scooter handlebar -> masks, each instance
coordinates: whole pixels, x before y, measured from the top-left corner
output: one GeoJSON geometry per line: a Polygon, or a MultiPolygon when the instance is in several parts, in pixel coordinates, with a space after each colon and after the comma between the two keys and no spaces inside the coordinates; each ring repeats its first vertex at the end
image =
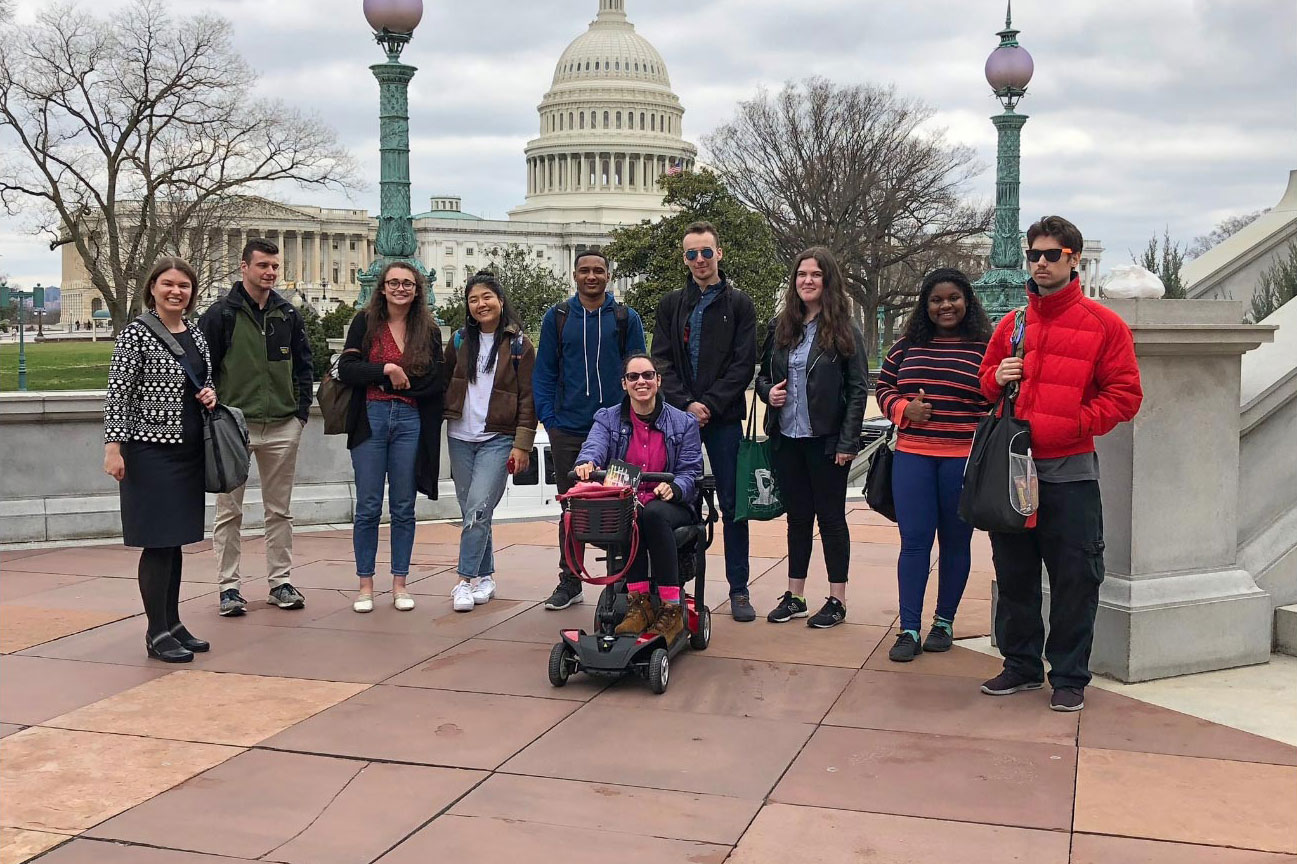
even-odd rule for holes
{"type": "MultiPolygon", "coordinates": [[[[640,474],[639,479],[639,483],[673,483],[675,478],[675,474],[668,472],[645,472],[640,474]]],[[[591,473],[589,480],[595,482],[602,482],[606,475],[606,471],[602,470],[596,470],[591,473]]],[[[578,480],[580,479],[575,471],[571,471],[568,475],[569,480],[578,480]]]]}

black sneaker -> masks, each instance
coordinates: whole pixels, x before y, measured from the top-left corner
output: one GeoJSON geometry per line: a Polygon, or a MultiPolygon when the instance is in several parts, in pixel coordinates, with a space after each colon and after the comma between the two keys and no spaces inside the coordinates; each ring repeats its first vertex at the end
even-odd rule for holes
{"type": "Polygon", "coordinates": [[[575,604],[583,604],[583,596],[579,580],[574,585],[567,580],[561,580],[551,595],[544,603],[544,608],[548,610],[561,610],[575,604]]]}
{"type": "Polygon", "coordinates": [[[1084,688],[1060,687],[1054,689],[1051,698],[1050,706],[1051,710],[1062,712],[1073,712],[1082,710],[1084,706],[1084,688]]]}
{"type": "Polygon", "coordinates": [[[738,622],[749,622],[754,621],[756,617],[756,613],[750,602],[749,596],[746,592],[730,594],[730,599],[731,613],[734,620],[738,622]]]}
{"type": "Polygon", "coordinates": [[[766,616],[769,623],[783,623],[795,618],[803,618],[808,616],[808,609],[805,601],[794,596],[790,591],[786,591],[775,608],[766,616]]]}
{"type": "Polygon", "coordinates": [[[808,627],[823,629],[830,628],[844,622],[846,618],[846,612],[844,604],[835,598],[829,597],[822,609],[808,620],[808,627]]]}
{"type": "Polygon", "coordinates": [[[220,598],[219,615],[227,617],[236,617],[245,615],[246,601],[241,595],[238,589],[228,589],[220,592],[220,598]]]}
{"type": "Polygon", "coordinates": [[[930,630],[922,645],[922,651],[937,653],[950,651],[953,646],[953,633],[935,623],[930,630]]]}
{"type": "Polygon", "coordinates": [[[304,607],[306,598],[288,582],[270,590],[269,602],[283,609],[299,609],[304,607]]]}
{"type": "Polygon", "coordinates": [[[1030,679],[1016,672],[1005,670],[995,677],[981,684],[981,690],[984,694],[998,696],[1009,695],[1021,691],[1042,689],[1043,681],[1030,679]]]}
{"type": "Polygon", "coordinates": [[[921,646],[915,637],[909,631],[902,631],[898,636],[895,643],[889,652],[889,660],[896,662],[910,662],[925,650],[925,646],[921,646]]]}

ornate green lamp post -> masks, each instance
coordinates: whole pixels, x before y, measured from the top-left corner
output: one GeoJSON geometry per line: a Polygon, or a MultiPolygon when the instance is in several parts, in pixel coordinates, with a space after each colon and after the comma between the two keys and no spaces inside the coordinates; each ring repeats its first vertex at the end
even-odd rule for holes
{"type": "MultiPolygon", "coordinates": [[[[408,98],[408,86],[417,69],[400,62],[400,54],[410,41],[423,13],[423,0],[364,0],[363,8],[376,40],[387,53],[387,61],[370,67],[380,87],[380,213],[376,241],[376,257],[357,278],[361,285],[357,304],[367,303],[383,267],[394,261],[401,261],[429,278],[435,279],[419,260],[411,215],[408,98]]],[[[431,306],[433,298],[431,289],[427,299],[431,306]]]]}
{"type": "Polygon", "coordinates": [[[1006,15],[1005,29],[999,32],[1000,44],[989,56],[985,66],[985,76],[1005,111],[991,119],[998,132],[996,208],[989,270],[975,283],[980,298],[989,315],[995,320],[1022,304],[1028,274],[1023,268],[1019,219],[1020,161],[1020,132],[1028,117],[1013,110],[1024,95],[1035,67],[1031,55],[1016,42],[1018,31],[1012,28],[1010,2],[1006,15]]]}

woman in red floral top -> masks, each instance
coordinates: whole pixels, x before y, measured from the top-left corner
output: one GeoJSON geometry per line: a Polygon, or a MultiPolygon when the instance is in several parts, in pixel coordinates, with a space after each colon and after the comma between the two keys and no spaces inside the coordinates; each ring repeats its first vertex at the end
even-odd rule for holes
{"type": "Polygon", "coordinates": [[[339,381],[355,388],[347,423],[348,444],[355,474],[356,500],[353,528],[353,547],[360,587],[353,607],[356,612],[372,612],[378,533],[385,479],[387,484],[391,527],[392,598],[397,611],[413,610],[414,600],[406,589],[415,530],[415,500],[417,491],[436,497],[444,381],[441,335],[427,306],[425,277],[403,264],[390,264],[384,269],[368,305],[352,322],[338,370],[339,381]]]}

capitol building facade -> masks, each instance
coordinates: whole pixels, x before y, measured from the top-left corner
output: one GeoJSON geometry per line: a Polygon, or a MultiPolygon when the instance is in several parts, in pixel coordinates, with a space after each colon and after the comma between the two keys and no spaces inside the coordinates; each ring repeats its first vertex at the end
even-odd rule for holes
{"type": "MultiPolygon", "coordinates": [[[[525,200],[502,220],[484,219],[464,211],[459,195],[432,196],[427,211],[412,215],[420,260],[435,274],[434,301],[439,304],[461,287],[469,276],[491,262],[492,252],[516,245],[561,276],[569,275],[577,252],[608,242],[612,228],[666,215],[657,181],[665,173],[694,168],[698,150],[682,137],[683,108],[672,88],[663,58],[626,17],[625,0],[598,0],[598,12],[586,31],[571,42],[557,61],[550,88],[538,105],[539,134],[525,145],[525,200]]],[[[256,198],[223,234],[229,273],[237,274],[240,251],[249,238],[265,237],[281,247],[283,288],[294,290],[323,311],[357,300],[360,287],[357,277],[375,256],[376,219],[367,210],[284,204],[256,198]]],[[[104,307],[72,245],[63,246],[62,303],[68,320],[84,320],[104,307]]],[[[209,301],[225,291],[227,283],[203,287],[209,301]]]]}

